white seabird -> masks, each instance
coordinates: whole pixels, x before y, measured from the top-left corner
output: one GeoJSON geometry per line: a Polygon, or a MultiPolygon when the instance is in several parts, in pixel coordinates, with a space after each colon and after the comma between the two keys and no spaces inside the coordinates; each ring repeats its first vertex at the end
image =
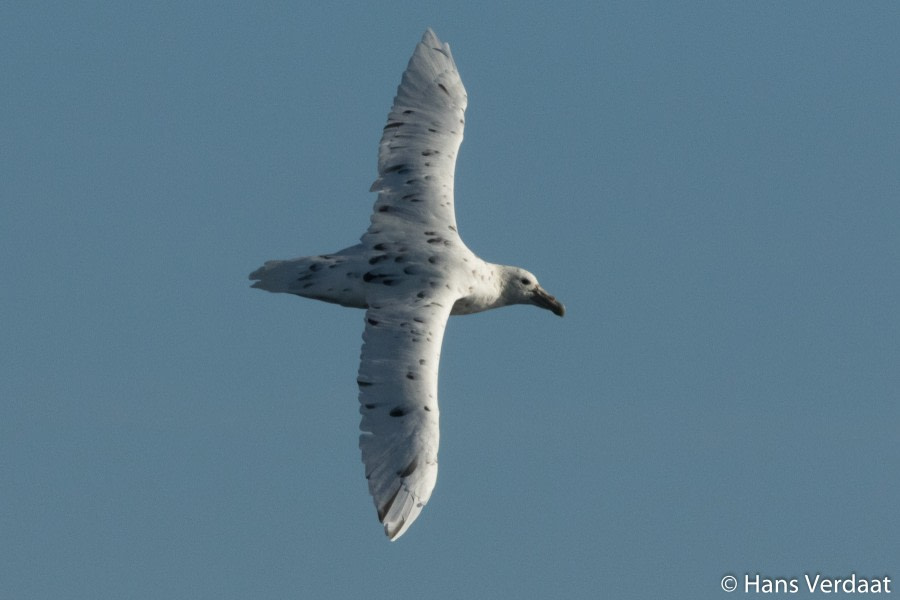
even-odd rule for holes
{"type": "Polygon", "coordinates": [[[369,228],[358,244],[332,254],[270,261],[250,275],[256,289],[287,293],[367,310],[358,380],[361,418],[359,444],[371,495],[387,536],[393,541],[405,533],[429,499],[436,482],[439,438],[438,369],[443,334],[448,317],[515,304],[534,304],[563,317],[565,307],[539,285],[534,275],[524,269],[485,262],[468,249],[457,232],[453,201],[453,180],[457,152],[462,140],[467,97],[449,48],[429,28],[416,48],[401,81],[379,146],[378,177],[369,191],[378,192],[369,228]]]}

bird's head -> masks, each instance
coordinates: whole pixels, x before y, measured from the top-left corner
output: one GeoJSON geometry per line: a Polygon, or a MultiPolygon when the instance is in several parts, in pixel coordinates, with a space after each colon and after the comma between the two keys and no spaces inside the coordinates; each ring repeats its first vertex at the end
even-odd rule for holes
{"type": "Polygon", "coordinates": [[[563,304],[543,289],[539,284],[536,277],[531,273],[524,269],[516,267],[504,267],[502,298],[506,304],[531,304],[548,310],[561,317],[565,315],[565,308],[563,304]]]}

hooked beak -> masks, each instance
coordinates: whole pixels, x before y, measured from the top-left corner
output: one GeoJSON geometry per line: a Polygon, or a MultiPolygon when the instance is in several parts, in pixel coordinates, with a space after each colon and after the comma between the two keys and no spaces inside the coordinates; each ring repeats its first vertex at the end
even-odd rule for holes
{"type": "Polygon", "coordinates": [[[531,302],[537,306],[549,310],[558,316],[562,317],[565,313],[565,306],[554,297],[548,293],[541,287],[537,287],[533,292],[531,298],[531,302]]]}

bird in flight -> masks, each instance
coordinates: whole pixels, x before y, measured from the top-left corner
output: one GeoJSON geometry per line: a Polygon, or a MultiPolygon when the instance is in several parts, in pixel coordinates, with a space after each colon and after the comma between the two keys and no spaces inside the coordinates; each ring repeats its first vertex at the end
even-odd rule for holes
{"type": "Polygon", "coordinates": [[[453,185],[456,156],[462,140],[467,96],[449,48],[428,28],[409,61],[383,131],[378,154],[378,176],[370,191],[378,193],[369,227],[358,244],[330,254],[269,261],[250,275],[254,288],[300,296],[365,310],[365,325],[358,378],[361,420],[359,444],[371,495],[386,535],[393,541],[405,533],[429,499],[436,482],[439,438],[438,371],[442,340],[448,316],[469,314],[514,304],[533,304],[563,317],[565,306],[542,288],[534,275],[522,268],[489,263],[476,256],[460,238],[455,218],[453,185]]]}

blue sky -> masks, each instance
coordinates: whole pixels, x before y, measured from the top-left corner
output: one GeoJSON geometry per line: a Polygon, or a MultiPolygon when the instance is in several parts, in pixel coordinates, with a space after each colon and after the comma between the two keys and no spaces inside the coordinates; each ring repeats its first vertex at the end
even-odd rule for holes
{"type": "Polygon", "coordinates": [[[723,598],[719,580],[727,574],[803,579],[803,574],[899,578],[900,270],[900,10],[893,3],[322,3],[49,3],[0,5],[0,277],[0,598],[269,598],[310,597],[723,598]],[[426,25],[450,43],[469,96],[466,135],[457,165],[457,218],[466,243],[487,260],[525,266],[569,309],[564,320],[526,306],[450,320],[441,365],[442,446],[438,487],[421,517],[398,543],[384,539],[366,488],[358,452],[357,374],[362,312],[250,289],[247,274],[268,259],[334,251],[354,243],[368,224],[378,139],[401,74],[426,25]]]}

